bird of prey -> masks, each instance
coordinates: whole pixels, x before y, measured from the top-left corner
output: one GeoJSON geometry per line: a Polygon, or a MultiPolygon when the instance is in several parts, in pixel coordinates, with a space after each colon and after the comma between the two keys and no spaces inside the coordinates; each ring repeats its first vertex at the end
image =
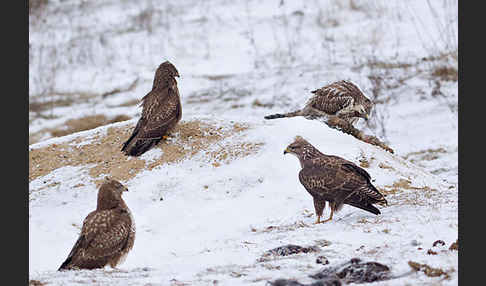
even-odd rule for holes
{"type": "Polygon", "coordinates": [[[154,78],[152,90],[142,98],[142,104],[143,108],[141,117],[138,122],[130,137],[124,144],[121,151],[130,156],[139,156],[157,144],[163,139],[168,138],[167,134],[173,129],[180,120],[182,116],[182,110],[180,97],[175,77],[179,77],[179,73],[173,64],[166,60],[157,68],[154,78]]]}
{"type": "Polygon", "coordinates": [[[372,107],[372,103],[355,84],[349,81],[341,80],[327,85],[319,89],[312,91],[314,95],[308,100],[303,109],[287,113],[270,115],[263,117],[266,119],[272,119],[289,117],[302,116],[308,119],[322,118],[325,119],[334,116],[345,120],[351,124],[353,124],[360,118],[368,120],[372,107]]]}
{"type": "Polygon", "coordinates": [[[66,260],[62,264],[58,270],[89,269],[102,268],[109,264],[113,268],[122,263],[133,246],[135,237],[135,224],[132,218],[130,211],[122,198],[122,192],[129,190],[116,180],[107,178],[100,187],[98,193],[96,210],[92,211],[84,220],[81,232],[66,260]]]}
{"type": "Polygon", "coordinates": [[[316,223],[320,223],[332,220],[333,213],[339,211],[345,203],[377,215],[381,213],[373,204],[387,205],[387,202],[383,195],[373,186],[370,180],[371,178],[368,172],[353,163],[338,156],[328,155],[322,153],[307,141],[298,135],[293,143],[289,144],[283,154],[291,153],[299,159],[302,168],[299,174],[299,179],[301,183],[313,198],[315,210],[317,217],[316,223]],[[322,221],[320,219],[327,202],[329,204],[331,211],[329,219],[322,221]]]}

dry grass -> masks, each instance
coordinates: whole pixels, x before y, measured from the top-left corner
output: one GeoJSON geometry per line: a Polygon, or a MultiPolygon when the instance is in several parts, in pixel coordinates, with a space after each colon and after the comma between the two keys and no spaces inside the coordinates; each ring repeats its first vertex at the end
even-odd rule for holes
{"type": "Polygon", "coordinates": [[[233,144],[229,146],[221,146],[217,151],[209,152],[205,152],[211,159],[217,161],[212,164],[216,167],[220,166],[221,162],[227,164],[232,161],[236,158],[245,157],[256,153],[264,143],[242,142],[240,143],[233,144]]]}
{"type": "Polygon", "coordinates": [[[435,191],[435,189],[433,189],[427,186],[423,187],[417,187],[411,186],[411,182],[410,180],[402,178],[397,181],[392,184],[393,185],[387,185],[379,191],[386,195],[390,194],[394,194],[400,192],[404,190],[410,190],[431,191],[435,191]]]}
{"type": "Polygon", "coordinates": [[[52,135],[52,136],[57,137],[63,136],[82,131],[93,129],[97,127],[117,122],[124,121],[131,119],[131,117],[124,115],[119,115],[114,118],[109,120],[105,115],[98,115],[86,116],[81,118],[75,119],[71,119],[65,122],[65,128],[48,129],[52,135]]]}
{"type": "MultiPolygon", "coordinates": [[[[88,171],[91,178],[98,184],[105,174],[122,181],[129,180],[143,170],[151,170],[156,167],[165,164],[177,162],[195,155],[209,146],[226,138],[248,129],[248,126],[236,123],[227,128],[220,127],[196,120],[181,123],[177,125],[172,133],[172,137],[166,141],[161,141],[155,148],[160,148],[164,155],[148,163],[138,157],[128,157],[120,151],[122,144],[130,135],[133,129],[126,126],[108,128],[107,134],[96,135],[90,143],[78,146],[84,139],[78,138],[62,144],[54,144],[41,148],[29,151],[29,182],[41,176],[47,175],[54,170],[64,166],[75,166],[93,164],[88,171]]],[[[233,159],[257,152],[259,144],[242,143],[234,150],[229,150],[225,147],[215,152],[208,152],[209,161],[219,161],[228,162],[233,159]]]]}
{"type": "Polygon", "coordinates": [[[36,101],[29,102],[29,111],[39,113],[44,111],[49,110],[55,107],[63,107],[70,106],[75,102],[74,98],[66,97],[67,98],[62,98],[51,101],[46,101],[42,102],[36,101]]]}
{"type": "Polygon", "coordinates": [[[295,223],[284,225],[278,225],[276,226],[272,225],[259,229],[252,227],[251,230],[253,232],[263,233],[272,232],[276,232],[280,233],[281,232],[285,232],[294,231],[298,229],[303,228],[311,227],[311,225],[309,225],[302,221],[296,221],[295,223]]]}
{"type": "Polygon", "coordinates": [[[45,128],[37,132],[29,134],[29,145],[38,142],[44,135],[49,134],[54,137],[58,137],[63,136],[82,131],[93,129],[97,127],[117,122],[125,121],[131,119],[131,117],[124,115],[119,115],[109,120],[105,115],[92,115],[76,119],[72,119],[68,120],[60,126],[53,128],[45,128]]]}
{"type": "Polygon", "coordinates": [[[28,3],[29,14],[35,13],[41,10],[48,4],[48,0],[29,0],[28,3]]]}
{"type": "Polygon", "coordinates": [[[120,104],[114,106],[121,107],[127,107],[134,106],[140,103],[142,101],[138,99],[133,99],[129,100],[120,104]]]}
{"type": "Polygon", "coordinates": [[[378,167],[382,169],[396,170],[393,168],[393,167],[381,162],[381,163],[378,164],[378,167]]]}
{"type": "Polygon", "coordinates": [[[449,250],[453,251],[454,250],[458,251],[459,250],[458,239],[450,245],[449,250]]]}
{"type": "Polygon", "coordinates": [[[438,66],[434,67],[431,73],[432,76],[437,77],[444,81],[458,81],[458,71],[455,67],[451,66],[447,66],[443,65],[444,66],[438,66]]]}
{"type": "Polygon", "coordinates": [[[42,286],[47,284],[37,280],[30,280],[29,282],[29,286],[42,286]]]}
{"type": "Polygon", "coordinates": [[[46,94],[42,96],[31,98],[29,98],[29,112],[33,112],[38,113],[39,116],[42,116],[41,112],[51,110],[56,107],[61,107],[72,106],[78,103],[86,103],[94,100],[100,95],[93,93],[58,93],[46,94]]]}
{"type": "Polygon", "coordinates": [[[413,152],[411,152],[407,154],[403,157],[405,160],[409,160],[410,162],[414,163],[422,161],[431,161],[439,158],[441,156],[438,154],[444,154],[448,151],[441,147],[442,148],[432,149],[427,149],[419,151],[413,152]]]}
{"type": "Polygon", "coordinates": [[[381,193],[386,196],[390,195],[394,195],[393,199],[391,200],[387,198],[389,206],[398,204],[402,205],[406,205],[423,206],[430,205],[430,200],[439,194],[436,189],[431,188],[427,186],[421,187],[416,187],[411,185],[412,182],[408,179],[402,178],[395,182],[391,185],[387,185],[382,188],[378,188],[381,193]]]}
{"type": "Polygon", "coordinates": [[[359,164],[360,167],[364,168],[368,168],[372,165],[371,164],[375,159],[375,157],[373,157],[367,158],[362,151],[361,156],[358,160],[359,164]]]}
{"type": "Polygon", "coordinates": [[[437,277],[444,276],[444,279],[449,279],[450,277],[449,273],[453,272],[454,270],[453,269],[446,271],[442,269],[438,268],[434,268],[426,264],[421,264],[413,261],[409,261],[408,263],[411,268],[416,271],[420,271],[424,273],[426,276],[431,277],[437,277]]]}

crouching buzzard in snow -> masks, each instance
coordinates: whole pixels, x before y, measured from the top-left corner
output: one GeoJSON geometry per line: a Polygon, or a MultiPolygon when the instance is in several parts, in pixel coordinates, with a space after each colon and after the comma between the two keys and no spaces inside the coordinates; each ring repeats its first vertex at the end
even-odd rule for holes
{"type": "Polygon", "coordinates": [[[173,129],[180,120],[182,115],[182,110],[180,97],[175,77],[179,77],[179,73],[173,64],[168,61],[164,61],[157,69],[154,78],[152,90],[142,98],[142,103],[143,107],[142,114],[133,132],[129,138],[124,144],[121,150],[127,155],[132,156],[139,156],[157,144],[163,139],[167,138],[167,134],[173,129]]]}
{"type": "Polygon", "coordinates": [[[58,270],[87,269],[103,268],[108,264],[113,268],[122,263],[133,246],[135,237],[135,224],[132,218],[130,211],[122,198],[122,192],[129,190],[116,180],[106,179],[101,186],[98,193],[96,210],[92,211],[84,220],[81,232],[66,260],[62,264],[58,270]]]}
{"type": "Polygon", "coordinates": [[[351,124],[353,124],[360,118],[368,120],[372,107],[372,103],[355,84],[349,81],[342,80],[327,85],[319,89],[312,91],[313,95],[307,102],[304,108],[296,111],[283,114],[276,114],[265,116],[264,119],[272,119],[289,117],[302,116],[308,119],[322,118],[326,119],[332,116],[336,116],[347,121],[351,124]]]}
{"type": "Polygon", "coordinates": [[[332,220],[333,213],[339,211],[344,204],[350,205],[378,215],[380,212],[373,204],[377,203],[386,206],[387,202],[383,195],[374,187],[370,181],[370,176],[368,172],[351,162],[337,156],[323,154],[303,138],[297,135],[294,142],[285,149],[284,154],[290,153],[296,156],[299,160],[302,168],[299,174],[299,179],[301,183],[312,196],[317,217],[316,223],[321,223],[332,220]],[[329,219],[322,221],[320,219],[327,201],[330,205],[331,211],[329,219]]]}

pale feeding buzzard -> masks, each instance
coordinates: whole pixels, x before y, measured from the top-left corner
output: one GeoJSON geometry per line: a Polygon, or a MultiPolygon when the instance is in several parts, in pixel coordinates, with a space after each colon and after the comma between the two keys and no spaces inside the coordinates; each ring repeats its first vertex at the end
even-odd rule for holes
{"type": "Polygon", "coordinates": [[[368,120],[372,107],[372,103],[355,84],[349,81],[342,80],[340,81],[334,82],[319,89],[312,91],[313,95],[307,102],[304,108],[296,111],[283,114],[276,114],[265,116],[264,119],[272,119],[288,117],[303,116],[308,119],[321,118],[327,118],[330,116],[336,116],[345,120],[352,124],[354,124],[360,117],[368,120]]]}
{"type": "Polygon", "coordinates": [[[142,104],[143,108],[141,117],[129,139],[125,142],[121,150],[127,155],[132,156],[139,156],[157,144],[163,139],[167,139],[167,134],[173,129],[180,120],[182,115],[182,110],[180,97],[175,77],[179,77],[179,73],[173,64],[168,61],[164,61],[158,68],[155,74],[152,90],[142,98],[142,104]]]}
{"type": "Polygon", "coordinates": [[[312,196],[317,217],[316,223],[320,223],[332,220],[333,213],[339,211],[342,206],[346,204],[365,210],[374,214],[380,214],[380,212],[373,204],[387,205],[387,202],[383,195],[374,187],[370,181],[371,178],[367,171],[363,169],[351,162],[337,156],[323,154],[302,137],[297,136],[294,141],[285,149],[284,154],[290,153],[296,156],[299,160],[302,168],[299,174],[299,179],[301,183],[312,196]],[[329,219],[322,221],[320,219],[326,205],[328,201],[331,211],[329,219]]]}
{"type": "Polygon", "coordinates": [[[87,269],[103,268],[108,264],[113,268],[122,263],[133,246],[135,237],[135,224],[132,218],[130,211],[122,198],[122,192],[129,190],[116,180],[106,179],[101,186],[98,193],[96,210],[91,212],[84,220],[81,232],[74,246],[66,259],[62,264],[58,270],[87,269]]]}

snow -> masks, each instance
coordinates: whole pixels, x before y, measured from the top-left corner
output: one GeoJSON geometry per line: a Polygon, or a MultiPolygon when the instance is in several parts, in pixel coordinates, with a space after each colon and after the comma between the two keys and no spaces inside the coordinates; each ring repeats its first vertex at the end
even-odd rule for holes
{"type": "MultiPolygon", "coordinates": [[[[91,94],[90,99],[70,106],[52,108],[44,113],[54,118],[30,116],[29,133],[62,125],[66,120],[96,114],[103,114],[108,117],[125,114],[133,119],[57,138],[45,135],[42,141],[29,146],[29,150],[79,139],[78,145],[89,144],[111,126],[133,126],[142,110],[137,106],[117,106],[123,102],[142,98],[151,88],[153,73],[160,62],[167,59],[175,64],[182,77],[177,79],[182,99],[184,121],[199,119],[226,128],[231,121],[250,125],[248,130],[207,147],[210,151],[220,146],[228,148],[242,142],[263,143],[256,153],[214,167],[205,151],[181,162],[166,164],[142,172],[124,183],[130,191],[123,195],[137,225],[135,245],[119,269],[57,272],[77,238],[84,217],[96,207],[96,186],[88,174],[89,166],[63,167],[29,182],[29,278],[56,285],[184,285],[263,285],[278,278],[296,278],[302,283],[312,282],[309,276],[324,267],[314,262],[317,256],[324,255],[333,266],[354,257],[387,264],[396,275],[409,271],[408,260],[447,270],[452,269],[450,281],[418,273],[372,285],[458,285],[458,254],[447,249],[458,237],[457,138],[457,82],[441,81],[442,96],[430,96],[435,82],[426,73],[434,65],[420,60],[437,52],[448,51],[457,41],[457,3],[453,1],[271,1],[257,2],[216,0],[200,2],[190,0],[165,3],[162,7],[150,1],[49,1],[44,22],[29,18],[29,88],[31,102],[49,101],[70,94],[91,94]],[[378,188],[386,189],[401,179],[411,181],[412,190],[405,188],[387,196],[389,206],[379,208],[383,214],[377,216],[346,205],[329,223],[316,225],[312,200],[298,180],[299,162],[294,156],[283,155],[283,151],[296,135],[302,136],[324,153],[340,156],[357,163],[364,157],[371,163],[367,169],[378,188]],[[297,118],[264,120],[262,116],[298,109],[311,96],[310,91],[336,80],[352,80],[372,99],[374,85],[369,75],[379,75],[389,87],[383,87],[379,99],[389,99],[388,103],[377,105],[371,123],[358,122],[359,128],[387,142],[395,150],[392,154],[328,127],[320,122],[297,118]],[[265,251],[287,244],[317,245],[324,240],[330,242],[317,253],[299,254],[257,263],[265,251]],[[366,64],[370,60],[393,63],[408,63],[411,67],[383,71],[366,64]],[[447,244],[436,248],[437,255],[426,254],[438,238],[447,244]],[[153,11],[152,17],[139,23],[135,18],[144,11],[153,11]],[[104,99],[100,95],[115,89],[123,90],[104,99]],[[135,80],[136,87],[127,90],[135,80]]],[[[163,155],[159,148],[145,153],[142,159],[151,162],[163,155]]]]}
{"type": "MultiPolygon", "coordinates": [[[[203,154],[177,164],[168,164],[140,174],[135,178],[125,183],[130,190],[124,196],[137,224],[136,244],[120,269],[128,272],[127,283],[135,285],[146,283],[168,283],[172,279],[203,285],[214,279],[223,279],[222,284],[241,285],[262,277],[278,278],[282,276],[307,277],[304,273],[319,269],[310,262],[308,257],[302,257],[293,262],[282,261],[280,272],[273,273],[255,261],[267,250],[288,243],[307,245],[318,239],[327,239],[333,244],[323,253],[332,261],[341,261],[353,256],[375,260],[391,265],[396,273],[407,270],[407,260],[420,260],[432,264],[457,268],[457,254],[440,254],[441,260],[425,254],[426,248],[439,238],[451,244],[457,237],[457,190],[440,178],[392,154],[331,129],[322,127],[322,123],[301,118],[261,123],[248,131],[244,136],[246,140],[265,143],[258,153],[218,167],[200,163],[204,158],[203,154]],[[358,163],[361,154],[376,158],[368,169],[378,188],[390,184],[400,178],[408,178],[414,187],[427,186],[435,190],[430,201],[419,191],[405,191],[405,196],[424,203],[419,205],[400,202],[397,195],[387,196],[390,206],[382,209],[382,215],[376,216],[345,205],[330,224],[313,225],[315,218],[304,215],[313,212],[312,200],[298,181],[299,162],[292,156],[284,156],[283,151],[297,133],[302,135],[323,152],[338,155],[358,163]],[[286,227],[298,222],[306,225],[293,231],[253,232],[252,228],[262,230],[269,226],[286,227]],[[234,271],[245,273],[244,279],[240,280],[223,274],[234,271]],[[144,280],[137,277],[140,268],[149,267],[144,280]],[[422,251],[410,243],[413,239],[425,245],[422,251]],[[367,254],[357,250],[362,244],[365,250],[376,250],[376,253],[367,254]],[[379,167],[380,162],[394,167],[385,172],[379,167]],[[208,268],[221,269],[222,274],[207,273],[208,268]],[[293,269],[300,263],[310,267],[293,269]],[[363,219],[370,223],[360,223],[363,219]]],[[[56,178],[60,185],[43,192],[42,200],[34,199],[30,204],[30,266],[32,278],[76,285],[77,274],[68,273],[61,275],[54,272],[67,254],[76,238],[84,215],[95,208],[96,188],[90,183],[72,194],[69,190],[79,179],[80,170],[74,168],[59,169],[48,175],[56,178]]],[[[84,275],[93,276],[102,285],[116,285],[119,280],[107,281],[103,271],[84,275]]],[[[36,193],[40,182],[49,178],[38,178],[30,183],[31,192],[36,193]]]]}

